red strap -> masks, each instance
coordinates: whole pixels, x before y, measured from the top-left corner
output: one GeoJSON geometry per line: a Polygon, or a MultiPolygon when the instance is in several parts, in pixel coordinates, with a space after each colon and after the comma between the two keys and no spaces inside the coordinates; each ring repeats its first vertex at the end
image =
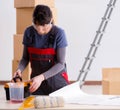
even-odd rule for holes
{"type": "Polygon", "coordinates": [[[28,50],[30,54],[55,54],[55,50],[52,48],[42,49],[30,47],[28,47],[28,50]]]}
{"type": "Polygon", "coordinates": [[[68,76],[66,72],[62,73],[62,75],[67,82],[70,83],[68,79],[68,76]]]}

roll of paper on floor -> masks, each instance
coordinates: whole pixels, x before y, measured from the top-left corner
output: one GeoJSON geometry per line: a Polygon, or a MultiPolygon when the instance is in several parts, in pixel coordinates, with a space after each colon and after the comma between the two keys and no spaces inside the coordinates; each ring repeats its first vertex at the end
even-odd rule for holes
{"type": "Polygon", "coordinates": [[[34,104],[35,108],[46,108],[59,107],[63,107],[64,105],[64,101],[63,97],[57,96],[37,96],[34,101],[34,104]]]}

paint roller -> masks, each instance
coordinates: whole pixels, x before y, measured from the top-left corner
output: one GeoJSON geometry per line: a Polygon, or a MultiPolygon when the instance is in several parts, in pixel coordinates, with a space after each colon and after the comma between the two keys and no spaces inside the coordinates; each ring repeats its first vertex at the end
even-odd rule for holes
{"type": "Polygon", "coordinates": [[[34,107],[38,109],[42,108],[46,108],[59,107],[63,107],[64,105],[64,101],[63,97],[59,96],[37,96],[36,98],[35,96],[34,103],[34,107]]]}
{"type": "Polygon", "coordinates": [[[44,108],[48,108],[59,107],[63,107],[64,106],[64,102],[63,97],[59,96],[40,96],[42,95],[38,96],[33,96],[35,95],[31,96],[30,96],[25,99],[19,108],[19,110],[21,110],[33,108],[39,109],[44,108]]]}

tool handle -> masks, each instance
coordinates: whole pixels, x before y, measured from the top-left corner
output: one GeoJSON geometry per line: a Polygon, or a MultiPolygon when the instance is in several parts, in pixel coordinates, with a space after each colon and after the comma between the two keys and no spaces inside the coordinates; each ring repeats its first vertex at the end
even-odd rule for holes
{"type": "Polygon", "coordinates": [[[16,75],[13,79],[13,80],[15,83],[18,82],[22,82],[22,78],[18,75],[16,75]]]}

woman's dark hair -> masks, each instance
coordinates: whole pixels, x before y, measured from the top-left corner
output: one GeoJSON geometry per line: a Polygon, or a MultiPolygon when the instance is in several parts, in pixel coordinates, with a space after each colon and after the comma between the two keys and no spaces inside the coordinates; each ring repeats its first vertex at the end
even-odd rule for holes
{"type": "Polygon", "coordinates": [[[44,5],[37,5],[34,10],[33,15],[33,23],[38,25],[42,25],[49,24],[52,18],[52,12],[48,6],[44,5]]]}

